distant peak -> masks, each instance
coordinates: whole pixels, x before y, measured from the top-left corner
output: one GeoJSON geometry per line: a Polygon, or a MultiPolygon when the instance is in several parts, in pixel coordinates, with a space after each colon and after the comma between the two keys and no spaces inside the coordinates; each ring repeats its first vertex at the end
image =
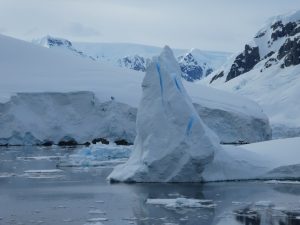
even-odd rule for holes
{"type": "Polygon", "coordinates": [[[72,47],[72,45],[71,41],[68,40],[63,38],[54,37],[48,34],[48,35],[45,36],[39,39],[36,39],[32,41],[33,43],[46,47],[52,47],[57,46],[72,47]]]}

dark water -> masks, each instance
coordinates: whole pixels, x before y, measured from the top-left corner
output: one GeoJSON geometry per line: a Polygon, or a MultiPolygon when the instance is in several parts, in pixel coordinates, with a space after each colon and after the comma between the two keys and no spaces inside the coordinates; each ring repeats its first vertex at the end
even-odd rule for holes
{"type": "Polygon", "coordinates": [[[300,225],[300,185],[294,184],[269,184],[261,182],[251,182],[196,184],[108,184],[105,179],[110,172],[112,168],[59,168],[63,171],[53,171],[48,174],[30,173],[23,173],[27,170],[55,169],[59,161],[58,157],[76,152],[76,149],[24,147],[0,148],[0,225],[18,224],[31,225],[37,224],[66,225],[102,224],[124,225],[128,224],[149,225],[170,225],[174,224],[191,225],[203,224],[236,225],[300,225]],[[146,198],[174,198],[181,197],[213,200],[217,206],[213,208],[196,208],[192,209],[184,208],[170,209],[163,206],[145,204],[146,198]],[[23,157],[46,156],[57,156],[50,159],[43,159],[37,160],[23,157]],[[109,220],[98,223],[88,221],[94,218],[106,218],[109,220]],[[98,210],[104,214],[91,214],[98,210]]]}

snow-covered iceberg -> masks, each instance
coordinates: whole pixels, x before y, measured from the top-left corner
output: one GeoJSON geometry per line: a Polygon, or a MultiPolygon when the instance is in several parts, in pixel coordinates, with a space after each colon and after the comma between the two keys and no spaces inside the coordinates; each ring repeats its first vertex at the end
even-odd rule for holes
{"type": "Polygon", "coordinates": [[[204,124],[195,109],[181,82],[179,65],[177,63],[170,48],[166,46],[159,57],[154,57],[148,66],[145,77],[142,84],[143,94],[138,110],[137,121],[137,136],[135,140],[134,150],[130,158],[125,164],[117,166],[108,177],[110,181],[133,182],[198,182],[202,180],[202,172],[205,166],[213,160],[214,152],[220,149],[218,137],[204,124]]]}

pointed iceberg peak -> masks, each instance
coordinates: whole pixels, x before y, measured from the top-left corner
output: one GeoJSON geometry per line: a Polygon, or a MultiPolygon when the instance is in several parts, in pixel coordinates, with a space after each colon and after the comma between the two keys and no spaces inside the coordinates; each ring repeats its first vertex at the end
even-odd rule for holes
{"type": "Polygon", "coordinates": [[[163,48],[161,55],[161,56],[165,55],[163,56],[170,56],[168,57],[174,56],[172,57],[176,60],[173,53],[172,49],[167,45],[166,44],[163,48]]]}
{"type": "Polygon", "coordinates": [[[146,74],[142,85],[143,89],[143,95],[138,109],[137,122],[137,134],[134,146],[134,150],[130,158],[126,163],[115,168],[108,178],[111,181],[134,182],[200,182],[202,179],[202,172],[207,164],[213,160],[214,152],[220,149],[219,140],[213,132],[204,124],[194,108],[190,99],[181,82],[179,66],[170,48],[166,46],[160,56],[154,57],[147,68],[146,74]]]}

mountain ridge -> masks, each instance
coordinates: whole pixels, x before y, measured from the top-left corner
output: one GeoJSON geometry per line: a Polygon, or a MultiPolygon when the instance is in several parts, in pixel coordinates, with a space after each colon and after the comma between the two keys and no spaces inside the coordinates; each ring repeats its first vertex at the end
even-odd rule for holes
{"type": "MultiPolygon", "coordinates": [[[[49,48],[61,48],[65,50],[69,50],[75,54],[84,57],[88,57],[96,61],[103,61],[111,63],[114,65],[144,72],[146,67],[147,61],[153,57],[159,54],[162,49],[161,47],[143,45],[130,43],[96,43],[72,42],[66,39],[60,38],[56,38],[48,35],[40,39],[33,40],[33,43],[49,48]]],[[[210,51],[204,51],[197,49],[175,49],[174,51],[178,61],[180,63],[182,70],[182,76],[185,80],[193,82],[194,81],[199,80],[206,76],[221,65],[231,53],[210,51]]]]}

